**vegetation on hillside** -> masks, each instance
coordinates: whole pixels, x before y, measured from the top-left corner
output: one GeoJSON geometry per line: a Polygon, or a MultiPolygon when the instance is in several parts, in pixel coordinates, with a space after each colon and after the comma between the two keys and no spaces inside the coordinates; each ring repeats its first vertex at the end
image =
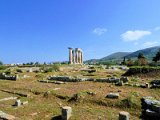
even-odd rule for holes
{"type": "MultiPolygon", "coordinates": [[[[107,56],[100,59],[93,59],[86,61],[85,62],[85,63],[94,64],[107,64],[105,63],[110,64],[121,64],[119,63],[123,62],[125,56],[126,61],[128,59],[129,59],[133,61],[134,61],[138,58],[137,57],[140,53],[144,55],[148,62],[149,63],[151,63],[153,58],[157,52],[160,48],[160,46],[155,46],[157,47],[153,47],[140,50],[130,53],[126,52],[117,52],[107,56]]],[[[136,64],[141,64],[141,61],[140,59],[140,61],[135,61],[138,63],[136,64]]],[[[145,62],[146,61],[142,61],[144,64],[145,62]]]]}
{"type": "Polygon", "coordinates": [[[160,48],[159,51],[156,53],[155,58],[154,56],[152,60],[155,62],[159,61],[160,59],[160,48]]]}

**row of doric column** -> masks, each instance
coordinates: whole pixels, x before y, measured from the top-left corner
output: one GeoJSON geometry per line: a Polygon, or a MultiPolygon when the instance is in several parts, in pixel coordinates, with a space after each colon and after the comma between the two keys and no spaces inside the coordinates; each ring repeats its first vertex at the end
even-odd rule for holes
{"type": "Polygon", "coordinates": [[[75,50],[74,50],[71,48],[69,48],[69,63],[72,64],[83,64],[83,53],[81,49],[79,48],[75,48],[75,50]]]}

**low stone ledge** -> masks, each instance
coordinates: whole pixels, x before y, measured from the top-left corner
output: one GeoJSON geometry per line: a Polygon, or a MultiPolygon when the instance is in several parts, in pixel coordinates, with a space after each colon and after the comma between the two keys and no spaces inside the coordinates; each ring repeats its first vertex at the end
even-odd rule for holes
{"type": "Polygon", "coordinates": [[[1,111],[0,112],[0,120],[15,120],[16,119],[15,116],[7,114],[1,111]]]}
{"type": "Polygon", "coordinates": [[[6,98],[0,99],[0,103],[2,101],[13,100],[17,99],[17,97],[10,97],[6,98]]]}
{"type": "Polygon", "coordinates": [[[5,92],[18,95],[24,97],[30,97],[30,94],[18,92],[6,90],[2,90],[0,91],[5,92]]]}
{"type": "Polygon", "coordinates": [[[111,93],[107,94],[106,98],[117,99],[119,98],[119,93],[111,93]]]}

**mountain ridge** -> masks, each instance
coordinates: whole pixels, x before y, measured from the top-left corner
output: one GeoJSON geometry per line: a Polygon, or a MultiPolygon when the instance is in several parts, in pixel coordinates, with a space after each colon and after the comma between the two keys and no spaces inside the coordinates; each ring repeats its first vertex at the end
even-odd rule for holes
{"type": "Polygon", "coordinates": [[[138,54],[140,53],[144,54],[144,55],[150,62],[152,59],[156,54],[160,48],[160,46],[153,46],[155,47],[151,47],[143,49],[138,50],[134,52],[116,52],[102,58],[98,59],[92,59],[85,61],[85,63],[89,63],[104,62],[110,62],[112,61],[119,62],[123,61],[124,57],[128,59],[130,58],[131,59],[137,59],[138,54]]]}

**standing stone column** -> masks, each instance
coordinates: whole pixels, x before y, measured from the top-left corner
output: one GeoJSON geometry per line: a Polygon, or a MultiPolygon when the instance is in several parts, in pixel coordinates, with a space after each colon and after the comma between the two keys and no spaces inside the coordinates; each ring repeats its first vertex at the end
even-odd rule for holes
{"type": "Polygon", "coordinates": [[[75,58],[75,62],[77,65],[78,61],[78,48],[76,48],[75,51],[75,56],[76,54],[75,58]]]}
{"type": "Polygon", "coordinates": [[[80,65],[81,63],[81,51],[79,49],[78,55],[78,59],[79,57],[78,62],[80,65]]]}
{"type": "Polygon", "coordinates": [[[81,64],[83,64],[83,52],[81,50],[81,64]]]}
{"type": "Polygon", "coordinates": [[[73,49],[72,53],[73,57],[72,55],[73,59],[72,57],[73,63],[74,65],[75,63],[75,51],[73,49]]]}
{"type": "Polygon", "coordinates": [[[72,64],[73,64],[73,55],[72,50],[73,52],[72,48],[69,48],[69,63],[72,64]]]}

